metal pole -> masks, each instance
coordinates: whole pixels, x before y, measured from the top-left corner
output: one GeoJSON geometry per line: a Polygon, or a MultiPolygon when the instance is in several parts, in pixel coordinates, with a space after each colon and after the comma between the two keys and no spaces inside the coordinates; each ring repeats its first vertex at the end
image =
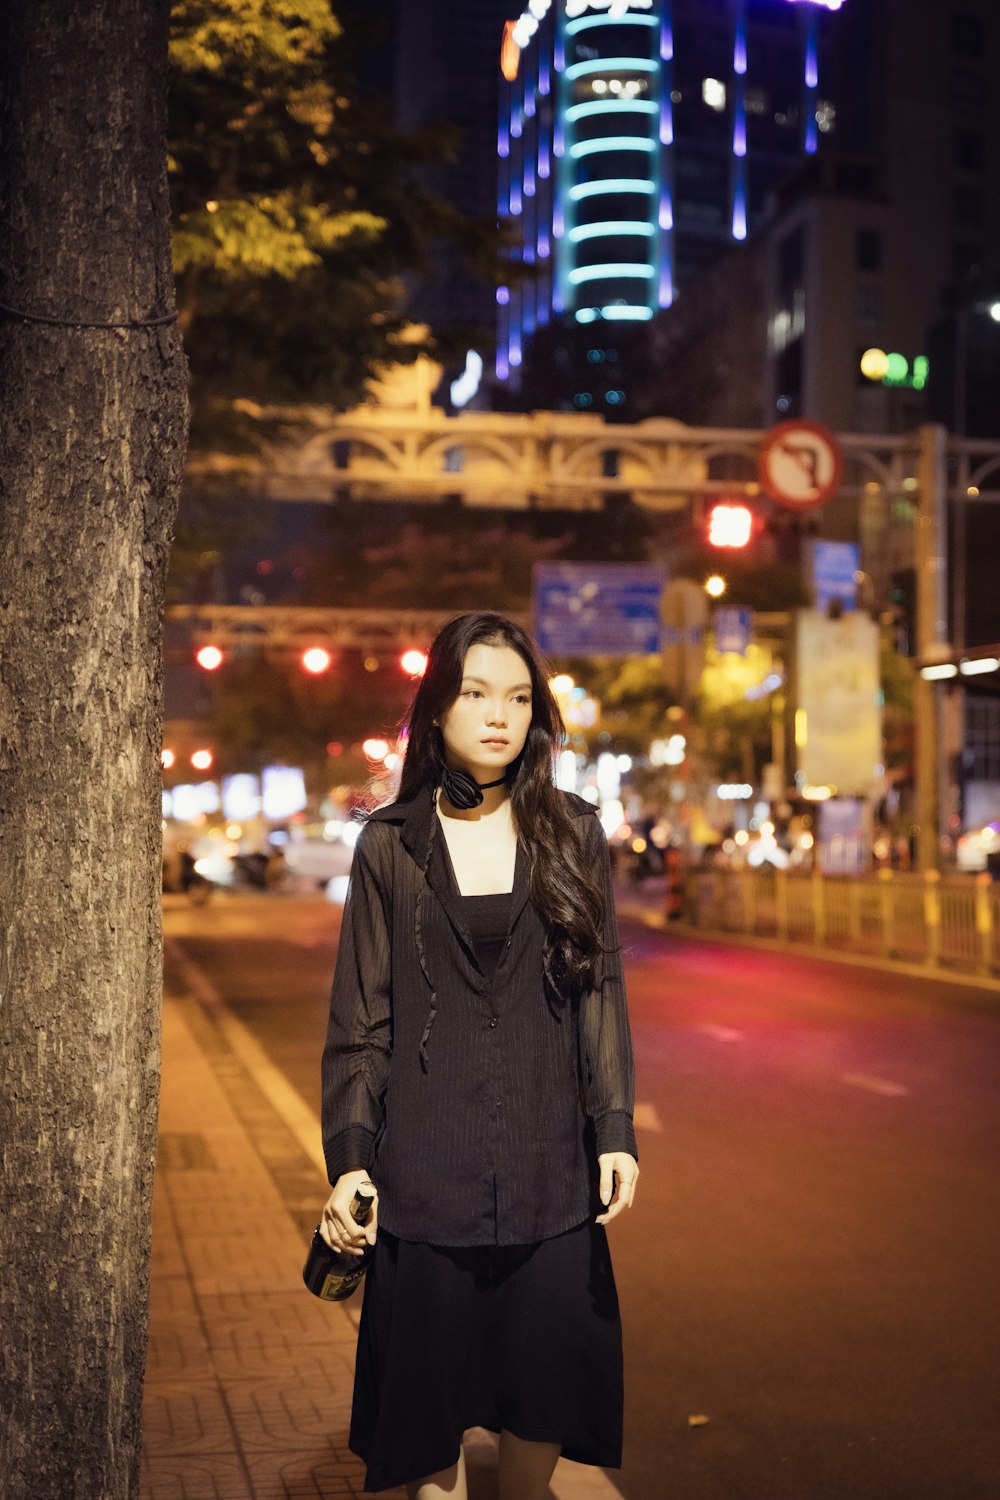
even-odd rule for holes
{"type": "MultiPolygon", "coordinates": [[[[946,500],[947,490],[947,430],[939,424],[927,424],[920,428],[919,503],[916,532],[916,658],[921,664],[948,657],[946,500]]],[[[940,685],[917,675],[915,693],[916,743],[916,806],[918,867],[924,871],[939,868],[942,811],[938,768],[942,752],[942,696],[940,685]]]]}

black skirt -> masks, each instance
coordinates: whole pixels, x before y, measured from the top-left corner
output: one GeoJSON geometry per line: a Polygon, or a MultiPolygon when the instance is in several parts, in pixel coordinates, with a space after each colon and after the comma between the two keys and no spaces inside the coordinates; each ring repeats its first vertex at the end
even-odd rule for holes
{"type": "Polygon", "coordinates": [[[349,1448],[367,1462],[366,1490],[376,1492],[421,1480],[458,1462],[463,1431],[476,1425],[498,1433],[505,1429],[522,1439],[558,1443],[567,1459],[612,1469],[621,1465],[623,1405],[622,1341],[618,1301],[605,1228],[590,1220],[558,1236],[530,1245],[445,1248],[400,1239],[380,1228],[367,1276],[359,1333],[349,1448]]]}

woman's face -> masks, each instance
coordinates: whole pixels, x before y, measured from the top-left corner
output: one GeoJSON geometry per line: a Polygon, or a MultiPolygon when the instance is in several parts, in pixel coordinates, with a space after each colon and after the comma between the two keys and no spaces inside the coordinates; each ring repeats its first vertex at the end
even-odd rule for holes
{"type": "Polygon", "coordinates": [[[532,695],[530,670],[521,655],[510,647],[477,643],[469,648],[465,658],[462,682],[458,697],[440,720],[447,764],[454,769],[466,769],[478,782],[496,781],[522,751],[532,718],[532,695]]]}

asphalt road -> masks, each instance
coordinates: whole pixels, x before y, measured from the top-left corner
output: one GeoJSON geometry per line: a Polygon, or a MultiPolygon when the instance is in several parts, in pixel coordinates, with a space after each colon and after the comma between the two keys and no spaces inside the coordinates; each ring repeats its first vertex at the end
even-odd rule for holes
{"type": "MultiPolygon", "coordinates": [[[[627,1500],[1000,1500],[1000,998],[934,981],[667,936],[625,919],[622,926],[636,1055],[641,1178],[636,1208],[610,1230],[627,1340],[625,1466],[607,1476],[627,1500]]],[[[320,898],[221,896],[203,912],[169,901],[166,926],[264,1048],[277,1069],[318,1116],[319,1065],[341,908],[320,898]]]]}

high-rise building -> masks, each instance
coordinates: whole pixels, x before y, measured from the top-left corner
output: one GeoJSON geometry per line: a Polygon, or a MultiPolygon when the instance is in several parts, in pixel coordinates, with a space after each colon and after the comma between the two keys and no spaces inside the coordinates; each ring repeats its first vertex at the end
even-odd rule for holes
{"type": "Polygon", "coordinates": [[[531,336],[550,323],[616,325],[648,322],[731,244],[743,240],[765,216],[771,190],[799,161],[816,153],[836,128],[836,107],[827,86],[832,32],[842,0],[530,0],[505,37],[499,139],[499,214],[519,227],[515,275],[499,291],[496,379],[516,386],[531,336]]]}

